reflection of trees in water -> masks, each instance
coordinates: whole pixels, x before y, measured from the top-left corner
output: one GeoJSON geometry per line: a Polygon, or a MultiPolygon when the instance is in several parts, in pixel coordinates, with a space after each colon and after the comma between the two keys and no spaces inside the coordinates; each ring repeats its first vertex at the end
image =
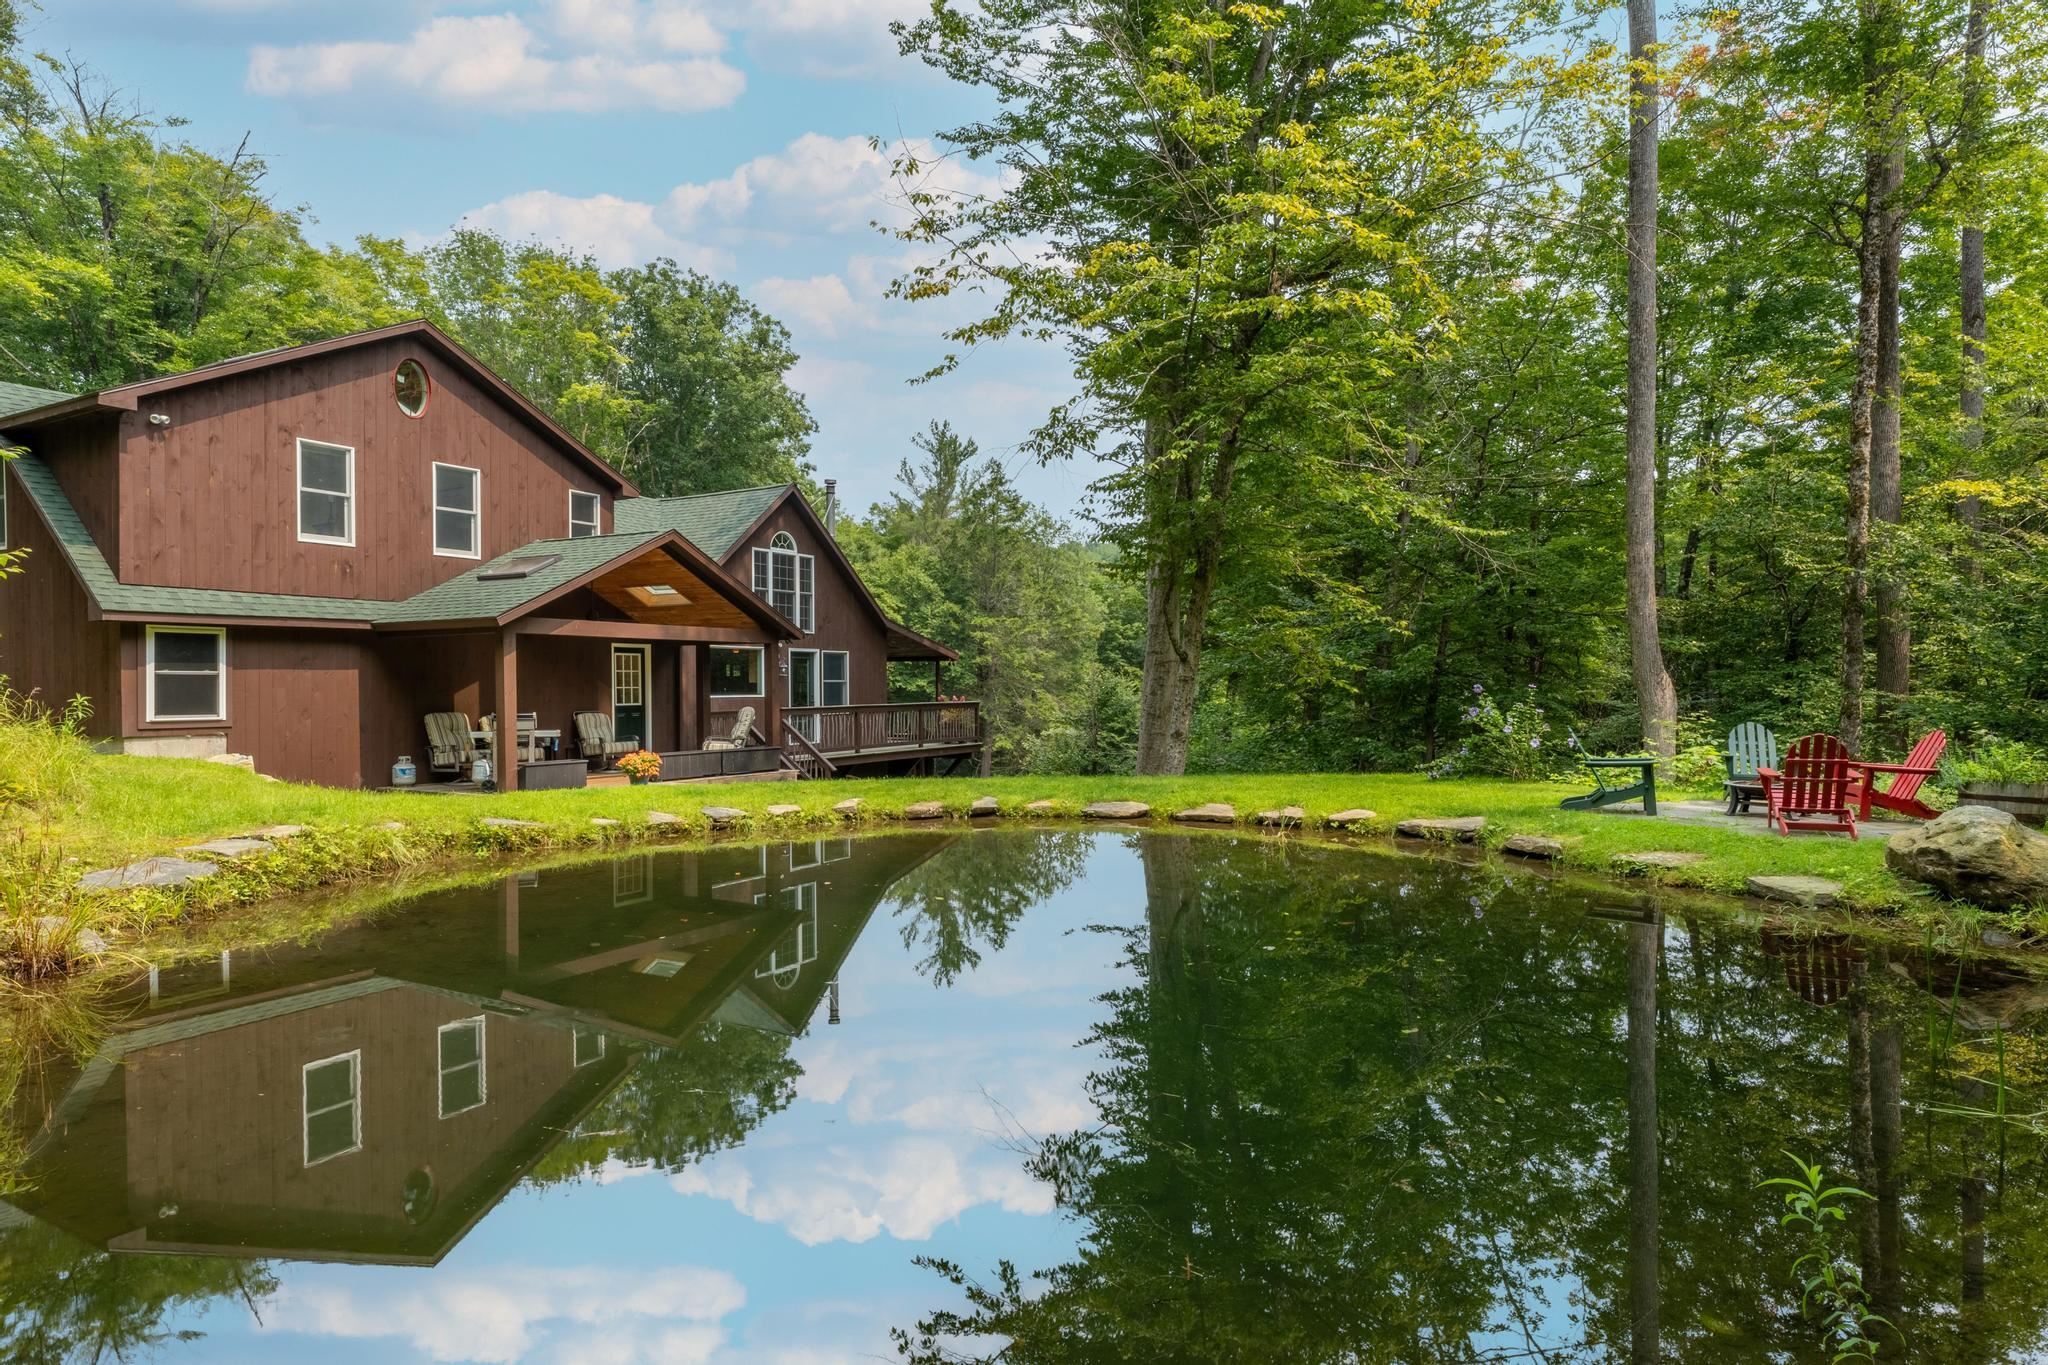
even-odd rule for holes
{"type": "Polygon", "coordinates": [[[200,1339],[205,1333],[189,1329],[173,1332],[162,1326],[166,1316],[177,1310],[229,1297],[241,1300],[253,1313],[278,1286],[266,1263],[203,1257],[115,1255],[88,1245],[47,1225],[30,1222],[0,1231],[0,1360],[30,1365],[147,1358],[157,1346],[200,1339]]]}
{"type": "Polygon", "coordinates": [[[1873,961],[1846,1000],[1825,1008],[1803,1002],[1739,923],[1693,922],[1665,956],[1663,928],[1583,917],[1569,891],[1540,883],[1514,895],[1563,902],[1557,914],[1525,913],[1511,895],[1479,915],[1460,868],[1293,849],[1285,856],[1166,834],[1142,839],[1149,914],[1128,941],[1134,984],[1106,996],[1091,1091],[1100,1125],[1045,1140],[1028,1162],[1083,1231],[1074,1259],[1036,1274],[930,1262],[967,1297],[898,1336],[910,1361],[1566,1361],[1803,1362],[1823,1359],[1816,1334],[1786,1295],[1793,1246],[1776,1227],[1777,1201],[1756,1186],[1789,1148],[1871,1183],[1869,1283],[1900,1304],[1908,1360],[2002,1362],[2042,1341],[2048,1220],[2039,1219],[2040,1150],[1987,1161],[1979,1128],[1925,1112],[1928,1100],[1955,1096],[1957,1079],[1929,1058],[1907,1067],[1904,1045],[1939,1003],[1873,961]]]}
{"type": "Polygon", "coordinates": [[[528,1179],[542,1185],[575,1180],[613,1161],[674,1172],[715,1152],[739,1145],[767,1117],[793,1101],[800,1068],[789,1055],[790,1037],[744,1026],[713,1022],[679,1048],[648,1048],[625,1072],[618,1086],[585,1117],[576,1130],[537,1164],[528,1179]]]}
{"type": "Polygon", "coordinates": [[[978,966],[985,952],[1000,951],[1019,917],[1033,906],[1066,889],[1080,874],[1091,846],[1091,835],[1076,831],[1031,833],[982,831],[916,868],[891,888],[890,895],[906,948],[923,954],[917,969],[940,986],[950,985],[962,973],[978,966]]]}

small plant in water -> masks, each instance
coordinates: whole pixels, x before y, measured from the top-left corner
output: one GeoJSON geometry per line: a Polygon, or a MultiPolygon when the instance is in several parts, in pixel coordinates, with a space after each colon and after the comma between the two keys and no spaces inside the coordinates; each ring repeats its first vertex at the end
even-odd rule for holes
{"type": "Polygon", "coordinates": [[[1836,1234],[1846,1220],[1848,1201],[1873,1197],[1853,1185],[1828,1186],[1822,1167],[1786,1153],[1798,1174],[1764,1180],[1758,1188],[1783,1188],[1786,1211],[1780,1218],[1780,1227],[1797,1227],[1805,1239],[1806,1249],[1793,1264],[1791,1273],[1802,1287],[1801,1310],[1821,1312],[1824,1337],[1832,1361],[1875,1360],[1879,1348],[1873,1332],[1893,1326],[1887,1319],[1869,1310],[1859,1267],[1838,1251],[1836,1234]]]}

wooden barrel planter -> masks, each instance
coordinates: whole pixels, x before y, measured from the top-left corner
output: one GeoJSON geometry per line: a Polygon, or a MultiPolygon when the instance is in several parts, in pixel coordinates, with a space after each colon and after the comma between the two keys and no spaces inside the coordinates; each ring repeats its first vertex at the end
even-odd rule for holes
{"type": "Polygon", "coordinates": [[[1957,805],[1982,805],[2009,812],[2025,824],[2041,826],[2048,822],[2048,783],[1970,783],[1963,786],[1958,794],[1957,805]]]}

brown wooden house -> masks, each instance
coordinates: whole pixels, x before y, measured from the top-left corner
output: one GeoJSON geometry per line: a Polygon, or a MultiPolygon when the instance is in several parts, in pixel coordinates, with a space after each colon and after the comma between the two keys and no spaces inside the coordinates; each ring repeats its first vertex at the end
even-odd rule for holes
{"type": "Polygon", "coordinates": [[[887,618],[798,487],[785,484],[680,498],[642,498],[631,483],[428,322],[412,322],[76,396],[0,383],[0,443],[24,450],[0,475],[0,545],[29,552],[27,573],[0,582],[0,676],[52,703],[89,698],[92,734],[110,751],[192,757],[239,752],[270,776],[335,785],[383,785],[399,756],[412,756],[427,778],[426,714],[527,717],[549,761],[522,765],[514,725],[491,728],[500,785],[580,785],[575,713],[609,716],[615,734],[664,755],[664,778],[812,775],[843,769],[957,768],[983,750],[977,706],[938,700],[940,670],[954,652],[887,618]],[[931,661],[934,701],[890,703],[889,661],[931,661]],[[756,714],[738,749],[720,747],[745,707],[756,714]]]}

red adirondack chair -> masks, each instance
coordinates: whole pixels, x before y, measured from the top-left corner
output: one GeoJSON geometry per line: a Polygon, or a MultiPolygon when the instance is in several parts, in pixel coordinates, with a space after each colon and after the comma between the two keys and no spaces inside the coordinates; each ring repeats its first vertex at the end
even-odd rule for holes
{"type": "Polygon", "coordinates": [[[1852,839],[1859,838],[1850,796],[1850,754],[1840,739],[1829,735],[1815,733],[1796,740],[1786,752],[1781,768],[1760,767],[1758,773],[1767,799],[1767,823],[1788,836],[1796,830],[1848,833],[1852,839]]]}
{"type": "Polygon", "coordinates": [[[1873,806],[1926,820],[1935,818],[1938,812],[1917,798],[1917,793],[1926,779],[1935,773],[1948,741],[1945,731],[1935,728],[1919,740],[1903,763],[1897,764],[1851,761],[1850,797],[1859,807],[1859,819],[1870,820],[1873,806]],[[1887,788],[1880,791],[1876,786],[1877,775],[1891,773],[1892,779],[1887,788]]]}

